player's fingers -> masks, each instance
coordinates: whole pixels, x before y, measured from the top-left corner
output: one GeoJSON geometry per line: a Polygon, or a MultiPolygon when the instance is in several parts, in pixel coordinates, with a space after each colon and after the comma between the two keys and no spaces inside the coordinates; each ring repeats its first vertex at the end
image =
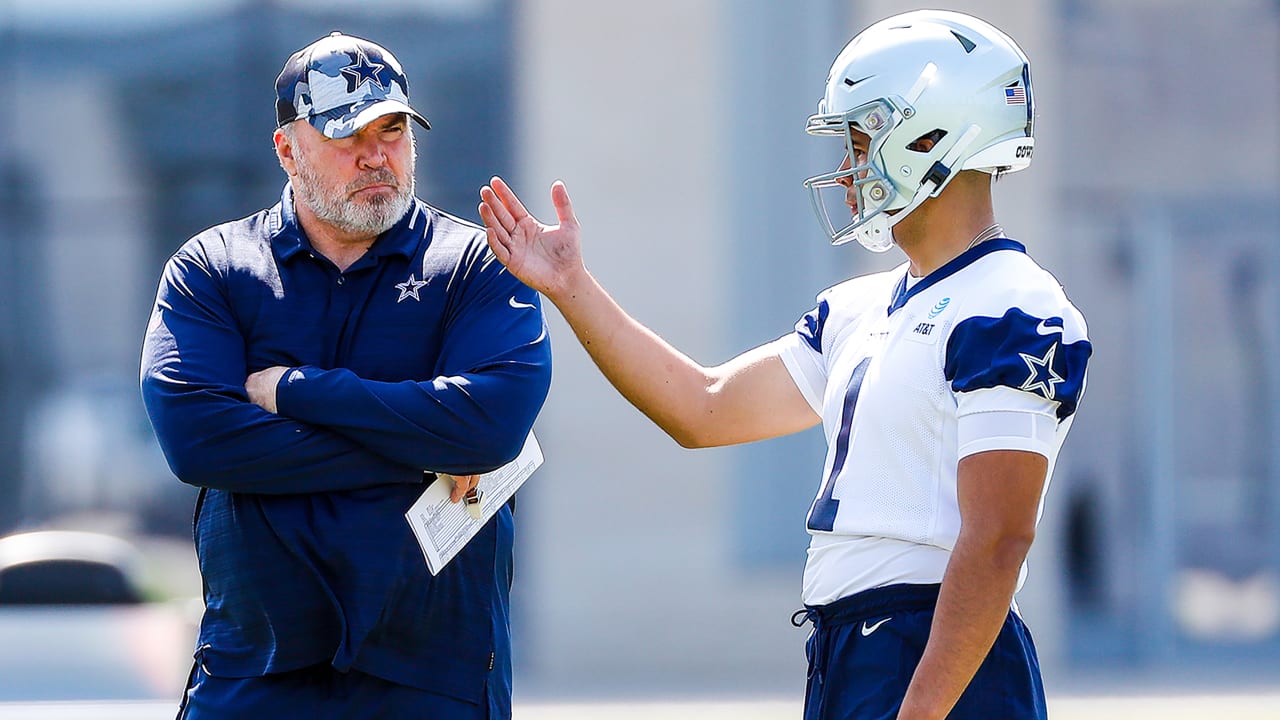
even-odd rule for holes
{"type": "Polygon", "coordinates": [[[488,232],[493,233],[500,228],[492,211],[486,202],[482,201],[477,206],[478,213],[482,222],[485,226],[488,232]]]}
{"type": "Polygon", "coordinates": [[[490,186],[517,223],[531,215],[514,192],[501,177],[493,176],[490,182],[490,186]]]}
{"type": "Polygon", "coordinates": [[[486,227],[486,239],[489,246],[494,254],[503,265],[508,265],[511,258],[511,254],[510,250],[499,238],[497,234],[492,228],[486,227]]]}
{"type": "Polygon", "coordinates": [[[481,188],[481,199],[491,212],[497,227],[508,233],[512,232],[516,226],[516,221],[506,205],[491,186],[481,188]]]}
{"type": "Polygon", "coordinates": [[[559,224],[575,227],[579,226],[578,222],[573,210],[572,203],[565,185],[562,181],[558,180],[553,183],[551,194],[559,224]]]}
{"type": "Polygon", "coordinates": [[[511,234],[498,221],[489,205],[482,201],[479,207],[480,213],[480,222],[484,224],[485,237],[489,240],[489,245],[504,265],[511,254],[511,234]]]}
{"type": "MultiPolygon", "coordinates": [[[[495,255],[503,265],[507,265],[511,256],[510,250],[500,235],[500,230],[495,228],[491,223],[496,223],[487,207],[481,203],[480,208],[480,214],[485,224],[486,239],[489,246],[495,255]]],[[[505,231],[501,231],[504,236],[505,231]]]]}

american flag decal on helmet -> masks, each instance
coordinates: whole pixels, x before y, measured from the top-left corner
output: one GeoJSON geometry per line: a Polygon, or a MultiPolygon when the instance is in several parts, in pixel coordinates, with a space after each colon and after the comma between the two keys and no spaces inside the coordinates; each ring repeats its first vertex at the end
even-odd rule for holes
{"type": "Polygon", "coordinates": [[[1015,87],[1007,87],[1004,89],[1006,105],[1025,105],[1027,100],[1025,88],[1020,85],[1015,87]]]}

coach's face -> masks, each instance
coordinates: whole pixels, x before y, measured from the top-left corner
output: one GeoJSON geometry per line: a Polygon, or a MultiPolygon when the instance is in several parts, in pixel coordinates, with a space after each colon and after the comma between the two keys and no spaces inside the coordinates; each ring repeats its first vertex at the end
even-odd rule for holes
{"type": "Polygon", "coordinates": [[[295,121],[276,143],[281,163],[293,182],[295,203],[302,205],[320,220],[345,233],[374,237],[396,223],[409,208],[414,191],[415,146],[405,114],[391,114],[374,120],[349,137],[334,139],[326,137],[305,121],[295,121]]]}

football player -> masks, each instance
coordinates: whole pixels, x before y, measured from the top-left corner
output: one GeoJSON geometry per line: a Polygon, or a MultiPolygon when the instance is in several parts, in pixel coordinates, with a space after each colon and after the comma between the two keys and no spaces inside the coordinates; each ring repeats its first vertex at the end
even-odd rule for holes
{"type": "Polygon", "coordinates": [[[806,524],[812,537],[803,582],[804,617],[812,623],[805,719],[834,718],[1045,718],[1045,699],[1035,648],[1014,602],[1056,457],[1078,408],[1091,349],[1083,318],[1054,279],[995,220],[992,199],[994,177],[1029,166],[1033,149],[1034,108],[1029,59],[1010,37],[982,20],[954,12],[916,11],[888,18],[859,33],[836,58],[808,133],[843,138],[846,155],[836,171],[806,180],[820,221],[835,245],[853,240],[876,252],[898,247],[907,260],[892,271],[854,278],[818,293],[815,307],[800,318],[793,331],[714,368],[697,364],[627,315],[584,268],[578,224],[564,183],[551,187],[558,225],[541,225],[499,177],[482,189],[480,210],[491,247],[512,272],[555,303],[601,370],[623,395],[685,447],[721,446],[779,436],[822,424],[829,445],[806,524]]]}

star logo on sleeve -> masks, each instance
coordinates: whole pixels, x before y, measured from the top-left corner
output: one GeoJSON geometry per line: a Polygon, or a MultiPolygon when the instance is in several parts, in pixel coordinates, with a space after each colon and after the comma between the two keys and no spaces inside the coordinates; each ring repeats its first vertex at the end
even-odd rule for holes
{"type": "Polygon", "coordinates": [[[355,63],[342,69],[341,74],[347,79],[347,93],[354,93],[365,83],[371,83],[383,90],[388,89],[379,76],[386,66],[369,60],[362,50],[357,50],[357,59],[355,63]]]}
{"type": "Polygon", "coordinates": [[[397,300],[397,304],[411,297],[415,301],[420,301],[419,293],[420,289],[428,284],[428,280],[417,280],[414,274],[411,273],[408,279],[404,282],[395,285],[395,288],[399,290],[400,294],[397,300]]]}
{"type": "Polygon", "coordinates": [[[1055,399],[1055,385],[1066,381],[1063,377],[1057,374],[1053,367],[1056,350],[1059,344],[1055,342],[1048,349],[1043,357],[1039,358],[1026,353],[1018,353],[1026,364],[1030,374],[1020,387],[1021,390],[1036,392],[1051,400],[1055,399]]]}

